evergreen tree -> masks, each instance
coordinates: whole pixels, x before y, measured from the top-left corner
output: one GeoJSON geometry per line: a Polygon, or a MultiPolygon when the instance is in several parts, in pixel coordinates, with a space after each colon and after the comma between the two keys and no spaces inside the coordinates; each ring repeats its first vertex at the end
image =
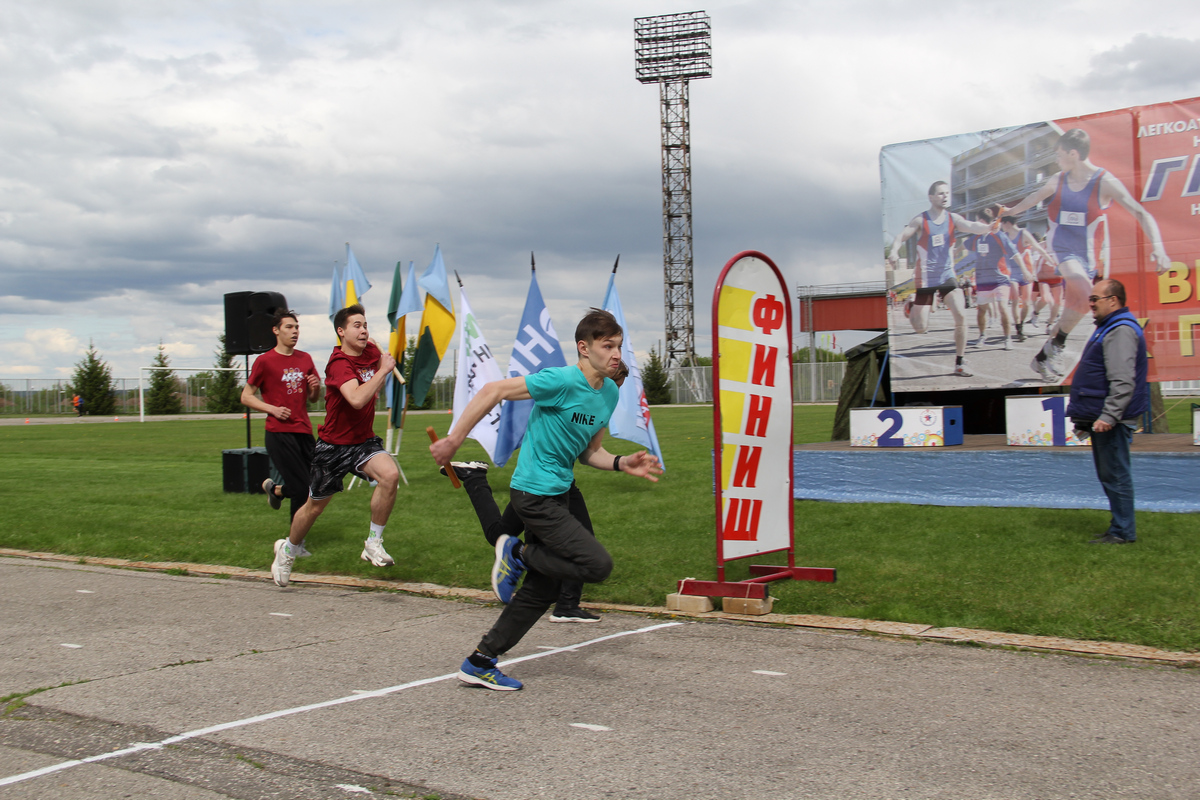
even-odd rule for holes
{"type": "MultiPolygon", "coordinates": [[[[241,390],[238,372],[229,371],[219,371],[211,374],[213,378],[206,384],[206,410],[212,413],[237,413],[245,410],[240,401],[241,390]]],[[[226,349],[226,335],[222,333],[218,335],[219,347],[214,353],[216,357],[214,366],[220,368],[234,367],[234,358],[226,349]]]]}
{"type": "MultiPolygon", "coordinates": [[[[182,407],[178,392],[177,380],[174,372],[169,369],[156,369],[150,372],[148,391],[145,398],[146,412],[153,415],[176,414],[181,413],[182,407]]],[[[157,352],[151,366],[159,368],[169,368],[169,362],[161,340],[157,352]]]]}
{"type": "MultiPolygon", "coordinates": [[[[414,336],[409,336],[407,342],[403,358],[404,364],[402,372],[408,385],[411,386],[413,373],[415,366],[415,355],[417,347],[417,338],[414,336]]],[[[414,405],[409,399],[409,408],[413,410],[425,410],[433,408],[434,393],[431,389],[422,405],[414,405]]]]}
{"type": "Polygon", "coordinates": [[[71,386],[73,393],[79,394],[84,404],[83,413],[93,415],[110,415],[116,413],[116,406],[111,367],[101,359],[94,346],[94,342],[89,339],[89,347],[83,359],[77,363],[71,386]]]}
{"type": "Polygon", "coordinates": [[[649,404],[654,405],[666,404],[671,402],[671,397],[668,385],[668,376],[665,370],[661,359],[656,350],[652,348],[647,362],[641,371],[644,391],[649,404]]]}

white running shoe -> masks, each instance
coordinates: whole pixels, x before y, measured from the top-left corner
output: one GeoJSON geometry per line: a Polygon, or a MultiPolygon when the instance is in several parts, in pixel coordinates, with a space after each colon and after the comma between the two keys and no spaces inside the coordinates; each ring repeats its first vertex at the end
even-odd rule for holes
{"type": "Polygon", "coordinates": [[[367,561],[377,567],[381,567],[394,565],[394,560],[386,551],[383,546],[381,538],[368,538],[364,544],[364,549],[361,554],[362,560],[367,561]]]}
{"type": "Polygon", "coordinates": [[[1005,337],[1004,342],[1003,349],[1007,351],[1013,349],[1012,337],[1005,337]]]}
{"type": "Polygon", "coordinates": [[[974,344],[974,346],[979,347],[985,346],[986,340],[986,336],[981,335],[978,339],[974,344]]]}
{"type": "Polygon", "coordinates": [[[286,545],[287,539],[278,539],[274,545],[275,556],[271,571],[274,582],[282,588],[287,588],[295,557],[288,554],[286,545]]]}

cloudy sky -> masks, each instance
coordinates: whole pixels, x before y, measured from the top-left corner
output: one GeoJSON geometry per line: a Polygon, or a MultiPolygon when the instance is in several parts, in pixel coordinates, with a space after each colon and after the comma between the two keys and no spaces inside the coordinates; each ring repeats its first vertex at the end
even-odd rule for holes
{"type": "Polygon", "coordinates": [[[302,317],[302,348],[324,354],[333,343],[326,316],[331,272],[349,241],[375,287],[365,298],[372,327],[383,334],[393,265],[413,260],[422,271],[440,242],[447,266],[462,275],[473,308],[502,365],[506,363],[529,281],[529,253],[536,250],[539,283],[561,336],[587,307],[601,302],[613,258],[621,253],[620,288],[632,340],[642,355],[663,337],[658,92],[634,79],[633,18],[704,9],[713,19],[714,78],[691,83],[697,346],[708,352],[712,288],[723,263],[742,249],[760,249],[778,263],[790,286],[882,279],[878,154],[884,145],[1200,95],[1200,16],[1191,0],[919,4],[894,0],[635,2],[628,0],[286,0],[190,2],[186,0],[8,0],[0,15],[0,379],[69,376],[91,339],[118,377],[136,377],[162,340],[174,367],[209,367],[223,321],[224,292],[280,290],[302,317]]]}

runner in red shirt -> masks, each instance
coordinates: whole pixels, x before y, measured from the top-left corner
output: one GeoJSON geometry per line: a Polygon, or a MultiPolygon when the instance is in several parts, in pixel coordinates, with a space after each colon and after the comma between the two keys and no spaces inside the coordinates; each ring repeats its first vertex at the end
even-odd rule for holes
{"type": "Polygon", "coordinates": [[[320,380],[309,353],[295,349],[299,336],[299,320],[294,311],[282,311],[275,317],[272,328],[278,342],[276,347],[256,358],[240,400],[243,405],[267,414],[265,443],[272,465],[281,478],[281,483],[269,478],[264,481],[262,487],[273,509],[279,509],[285,496],[290,502],[290,516],[292,520],[307,500],[311,464],[315,442],[306,405],[319,397],[320,380]]]}
{"type": "Polygon", "coordinates": [[[312,526],[335,494],[343,489],[343,479],[347,472],[377,484],[371,499],[371,525],[361,558],[377,566],[393,565],[394,561],[383,548],[382,534],[394,505],[400,474],[395,462],[373,431],[375,401],[396,362],[389,353],[383,352],[369,339],[365,311],[361,305],[355,304],[336,313],[333,325],[342,344],[333,350],[325,369],[326,401],[326,422],[320,427],[311,469],[310,498],[293,519],[289,537],[276,541],[272,575],[278,586],[286,587],[300,547],[312,526]]]}

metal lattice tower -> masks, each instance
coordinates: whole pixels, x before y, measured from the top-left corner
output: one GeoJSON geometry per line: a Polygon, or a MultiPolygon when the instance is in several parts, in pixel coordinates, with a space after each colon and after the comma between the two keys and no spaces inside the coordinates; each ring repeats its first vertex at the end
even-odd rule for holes
{"type": "Polygon", "coordinates": [[[667,367],[693,363],[695,338],[694,321],[690,127],[689,122],[689,80],[711,77],[711,29],[709,16],[702,11],[635,19],[636,77],[642,83],[658,83],[660,91],[664,248],[665,343],[664,362],[667,367]]]}

